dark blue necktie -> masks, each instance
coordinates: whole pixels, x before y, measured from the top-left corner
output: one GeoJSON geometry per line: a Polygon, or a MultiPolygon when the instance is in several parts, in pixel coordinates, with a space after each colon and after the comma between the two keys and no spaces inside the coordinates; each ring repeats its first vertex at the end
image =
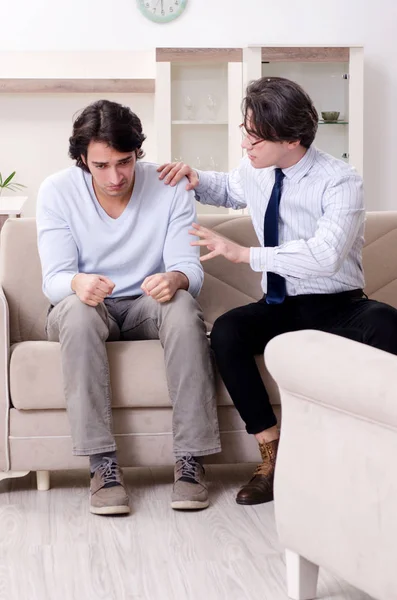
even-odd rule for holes
{"type": "MultiPolygon", "coordinates": [[[[278,245],[279,206],[281,195],[282,185],[284,174],[280,168],[275,168],[275,181],[265,215],[264,224],[264,243],[265,247],[273,247],[278,245]]],[[[286,283],[284,277],[272,272],[267,272],[267,287],[266,302],[269,304],[279,304],[284,301],[286,293],[286,283]]]]}

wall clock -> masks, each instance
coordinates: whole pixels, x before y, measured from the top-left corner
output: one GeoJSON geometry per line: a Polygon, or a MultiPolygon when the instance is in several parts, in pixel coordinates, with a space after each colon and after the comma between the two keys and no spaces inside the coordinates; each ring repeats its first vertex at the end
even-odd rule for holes
{"type": "Polygon", "coordinates": [[[177,18],[182,14],[186,7],[188,0],[137,0],[137,3],[140,10],[145,17],[157,23],[167,23],[177,18]]]}

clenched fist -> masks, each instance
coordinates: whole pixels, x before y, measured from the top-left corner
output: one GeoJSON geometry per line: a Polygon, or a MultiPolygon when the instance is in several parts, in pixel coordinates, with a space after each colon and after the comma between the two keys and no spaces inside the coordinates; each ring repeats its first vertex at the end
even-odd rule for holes
{"type": "Polygon", "coordinates": [[[108,278],[102,275],[78,273],[72,280],[71,287],[82,302],[90,306],[95,307],[102,302],[105,298],[111,294],[115,286],[115,284],[108,278]]]}
{"type": "Polygon", "coordinates": [[[170,271],[172,272],[158,273],[147,277],[143,282],[141,287],[145,294],[152,297],[152,298],[161,303],[167,302],[171,300],[179,288],[187,290],[189,286],[189,281],[185,274],[177,271],[170,271]]]}

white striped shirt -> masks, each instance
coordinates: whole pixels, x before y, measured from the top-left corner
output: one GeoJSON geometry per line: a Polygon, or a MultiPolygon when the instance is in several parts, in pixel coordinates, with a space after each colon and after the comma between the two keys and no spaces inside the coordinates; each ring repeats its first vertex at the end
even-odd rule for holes
{"type": "Polygon", "coordinates": [[[250,265],[253,271],[263,271],[262,288],[266,294],[268,270],[286,278],[287,295],[334,293],[365,287],[362,263],[362,252],[365,214],[363,202],[362,179],[351,166],[311,146],[300,161],[291,167],[283,169],[284,176],[279,212],[279,245],[275,247],[264,247],[264,217],[275,180],[274,167],[258,169],[252,167],[248,157],[244,158],[237,169],[229,173],[205,172],[199,171],[200,182],[196,190],[196,199],[202,203],[237,209],[248,207],[260,245],[250,249],[250,265]]]}

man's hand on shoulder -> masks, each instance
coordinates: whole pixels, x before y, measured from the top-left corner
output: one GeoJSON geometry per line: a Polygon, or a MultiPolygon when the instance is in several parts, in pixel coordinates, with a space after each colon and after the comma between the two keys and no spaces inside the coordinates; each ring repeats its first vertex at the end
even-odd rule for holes
{"type": "Polygon", "coordinates": [[[174,162],[172,163],[166,163],[159,166],[157,171],[160,172],[159,179],[162,180],[164,179],[164,183],[174,186],[181,181],[183,177],[187,177],[188,183],[185,190],[189,191],[195,189],[199,182],[197,171],[196,171],[188,165],[182,162],[174,162]]]}
{"type": "Polygon", "coordinates": [[[164,303],[170,301],[174,296],[178,289],[182,289],[187,290],[189,286],[189,281],[186,275],[178,271],[169,271],[171,272],[159,273],[146,277],[141,286],[142,289],[146,295],[151,297],[160,303],[164,303]]]}
{"type": "Polygon", "coordinates": [[[90,306],[95,307],[102,302],[105,298],[111,294],[115,286],[115,284],[108,278],[102,275],[78,273],[72,280],[71,287],[82,302],[90,306]]]}

